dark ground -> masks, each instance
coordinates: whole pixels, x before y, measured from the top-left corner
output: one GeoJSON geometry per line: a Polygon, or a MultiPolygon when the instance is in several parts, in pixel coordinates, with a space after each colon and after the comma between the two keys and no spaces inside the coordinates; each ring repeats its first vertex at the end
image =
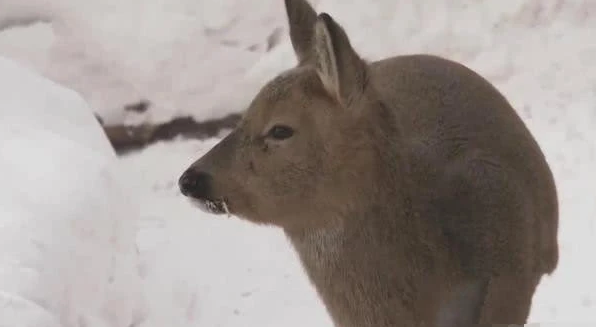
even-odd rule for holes
{"type": "MultiPolygon", "coordinates": [[[[223,131],[233,129],[241,118],[241,114],[232,114],[221,118],[198,122],[193,117],[178,117],[164,123],[154,124],[128,125],[105,125],[100,117],[96,115],[96,117],[102,126],[109,140],[117,153],[122,154],[132,151],[141,149],[149,145],[159,141],[171,140],[176,137],[180,137],[190,139],[204,139],[216,136],[223,131]]],[[[144,112],[150,108],[148,102],[142,101],[136,104],[127,106],[123,109],[127,111],[144,112]]]]}

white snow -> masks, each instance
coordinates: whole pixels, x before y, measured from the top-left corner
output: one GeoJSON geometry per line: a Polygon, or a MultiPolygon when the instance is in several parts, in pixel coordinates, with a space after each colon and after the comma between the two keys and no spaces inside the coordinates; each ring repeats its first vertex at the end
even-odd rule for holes
{"type": "Polygon", "coordinates": [[[79,95],[7,60],[0,57],[0,174],[2,182],[0,189],[0,327],[104,326],[125,327],[130,325],[141,307],[140,278],[138,274],[138,259],[135,248],[135,231],[138,214],[118,176],[120,167],[114,153],[86,103],[79,95]]]}
{"type": "MultiPolygon", "coordinates": [[[[167,120],[173,116],[192,115],[199,119],[218,117],[241,110],[263,81],[295,62],[287,34],[283,2],[275,0],[165,0],[113,0],[91,1],[63,0],[0,0],[0,27],[11,22],[31,21],[36,14],[43,23],[8,30],[0,40],[0,53],[26,62],[52,79],[80,92],[108,123],[167,120]],[[144,98],[152,101],[153,109],[147,115],[124,114],[122,107],[144,98]],[[277,34],[277,46],[267,52],[268,38],[277,34]]],[[[433,1],[405,1],[371,0],[364,3],[339,0],[313,0],[317,9],[329,11],[346,28],[359,52],[371,60],[395,53],[426,52],[448,55],[454,59],[463,61],[507,90],[524,87],[538,93],[542,85],[557,80],[574,78],[573,87],[582,87],[589,93],[588,83],[596,73],[593,65],[588,65],[595,52],[596,2],[589,0],[433,1]]],[[[571,85],[562,83],[557,89],[567,94],[571,85]]],[[[555,96],[551,94],[546,100],[552,101],[555,96]]]]}
{"type": "MultiPolygon", "coordinates": [[[[431,52],[461,61],[493,81],[519,111],[541,145],[554,172],[559,192],[561,261],[555,274],[541,282],[529,320],[533,322],[582,323],[596,327],[596,263],[592,258],[596,243],[596,127],[596,2],[589,0],[434,1],[428,0],[371,0],[367,1],[321,0],[313,2],[318,10],[328,10],[346,29],[356,49],[370,60],[399,53],[431,52]]],[[[0,0],[0,27],[7,22],[25,22],[0,34],[0,54],[17,60],[78,92],[109,122],[148,120],[157,121],[188,114],[204,119],[242,110],[264,81],[296,62],[287,35],[282,1],[270,0],[168,0],[88,1],[0,0]],[[154,104],[146,115],[124,114],[122,106],[147,97],[154,104]],[[277,34],[279,41],[272,50],[266,52],[268,36],[277,34]],[[30,26],[31,17],[39,17],[41,22],[30,26]]],[[[147,308],[138,326],[250,327],[255,326],[305,326],[332,327],[326,313],[280,231],[201,213],[185,202],[177,190],[176,179],[185,167],[216,143],[217,138],[206,141],[176,141],[156,144],[141,152],[122,157],[123,181],[140,203],[140,223],[137,238],[147,308]]],[[[18,147],[41,154],[38,140],[28,140],[35,145],[18,147]]],[[[85,130],[85,135],[100,138],[93,128],[85,130]]],[[[32,316],[38,314],[33,306],[28,306],[32,316]]],[[[81,166],[69,161],[59,165],[81,166]]]]}

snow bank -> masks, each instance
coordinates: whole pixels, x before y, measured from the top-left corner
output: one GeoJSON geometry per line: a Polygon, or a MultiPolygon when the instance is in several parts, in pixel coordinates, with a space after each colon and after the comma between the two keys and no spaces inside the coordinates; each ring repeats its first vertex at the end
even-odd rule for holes
{"type": "MultiPolygon", "coordinates": [[[[52,25],[40,24],[9,30],[0,37],[0,52],[31,65],[52,79],[80,92],[108,123],[145,120],[162,121],[174,116],[191,115],[200,120],[219,117],[242,110],[264,81],[295,62],[288,37],[283,1],[271,0],[254,1],[250,0],[115,0],[93,1],[59,0],[50,2],[41,0],[0,0],[0,22],[30,20],[37,14],[39,21],[52,21],[52,25]],[[123,112],[123,106],[146,98],[154,104],[149,113],[141,116],[123,112]]],[[[523,87],[535,91],[557,79],[579,79],[585,92],[593,92],[587,86],[596,79],[596,68],[589,63],[595,52],[596,4],[590,0],[513,0],[509,1],[427,0],[373,0],[367,1],[311,0],[317,9],[330,12],[346,29],[357,50],[369,60],[400,53],[424,52],[445,55],[470,65],[507,91],[523,87]],[[528,77],[534,82],[527,85],[528,77]]],[[[554,95],[543,100],[553,102],[554,95]]],[[[570,85],[560,90],[569,92],[570,85]]]]}
{"type": "Polygon", "coordinates": [[[260,1],[257,6],[253,0],[175,0],[85,1],[67,0],[53,1],[31,0],[27,6],[20,0],[0,0],[0,21],[15,21],[15,17],[32,17],[37,10],[41,21],[46,21],[45,16],[51,16],[52,25],[38,24],[6,31],[6,38],[15,39],[15,35],[28,35],[20,39],[33,39],[42,44],[51,43],[50,48],[40,49],[37,44],[26,45],[0,40],[0,52],[33,66],[47,76],[80,92],[90,104],[100,112],[107,123],[140,118],[126,115],[122,110],[123,106],[147,98],[154,104],[151,115],[145,119],[162,121],[183,113],[194,113],[199,119],[238,111],[241,104],[228,105],[235,98],[230,92],[246,71],[267,48],[268,37],[275,34],[275,27],[268,23],[271,18],[280,19],[283,9],[277,0],[260,1]],[[32,55],[32,48],[42,51],[32,55]]]}
{"type": "Polygon", "coordinates": [[[132,199],[126,195],[126,189],[120,184],[115,155],[88,106],[77,94],[0,57],[0,191],[0,327],[53,327],[96,326],[127,327],[136,319],[134,315],[140,304],[139,281],[135,248],[136,216],[132,199]]]}

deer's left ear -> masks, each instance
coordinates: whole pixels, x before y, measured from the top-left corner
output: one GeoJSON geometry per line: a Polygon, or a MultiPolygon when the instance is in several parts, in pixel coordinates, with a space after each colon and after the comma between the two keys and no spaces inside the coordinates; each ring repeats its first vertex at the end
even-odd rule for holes
{"type": "Polygon", "coordinates": [[[289,31],[291,42],[300,65],[307,61],[311,53],[314,30],[315,24],[317,20],[317,15],[313,7],[309,4],[307,0],[285,0],[285,4],[289,27],[289,31]]]}
{"type": "Polygon", "coordinates": [[[312,54],[315,67],[320,78],[326,90],[344,106],[349,106],[353,98],[360,96],[363,92],[367,76],[366,64],[354,50],[344,29],[328,14],[322,13],[317,18],[315,25],[312,54]]]}

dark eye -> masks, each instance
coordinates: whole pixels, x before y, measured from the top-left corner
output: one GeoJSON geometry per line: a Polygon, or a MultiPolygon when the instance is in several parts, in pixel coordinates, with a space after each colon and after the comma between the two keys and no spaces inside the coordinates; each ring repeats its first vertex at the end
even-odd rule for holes
{"type": "Polygon", "coordinates": [[[277,140],[283,140],[289,138],[294,135],[294,130],[290,127],[282,125],[275,125],[269,130],[268,135],[268,136],[273,138],[277,140]]]}

